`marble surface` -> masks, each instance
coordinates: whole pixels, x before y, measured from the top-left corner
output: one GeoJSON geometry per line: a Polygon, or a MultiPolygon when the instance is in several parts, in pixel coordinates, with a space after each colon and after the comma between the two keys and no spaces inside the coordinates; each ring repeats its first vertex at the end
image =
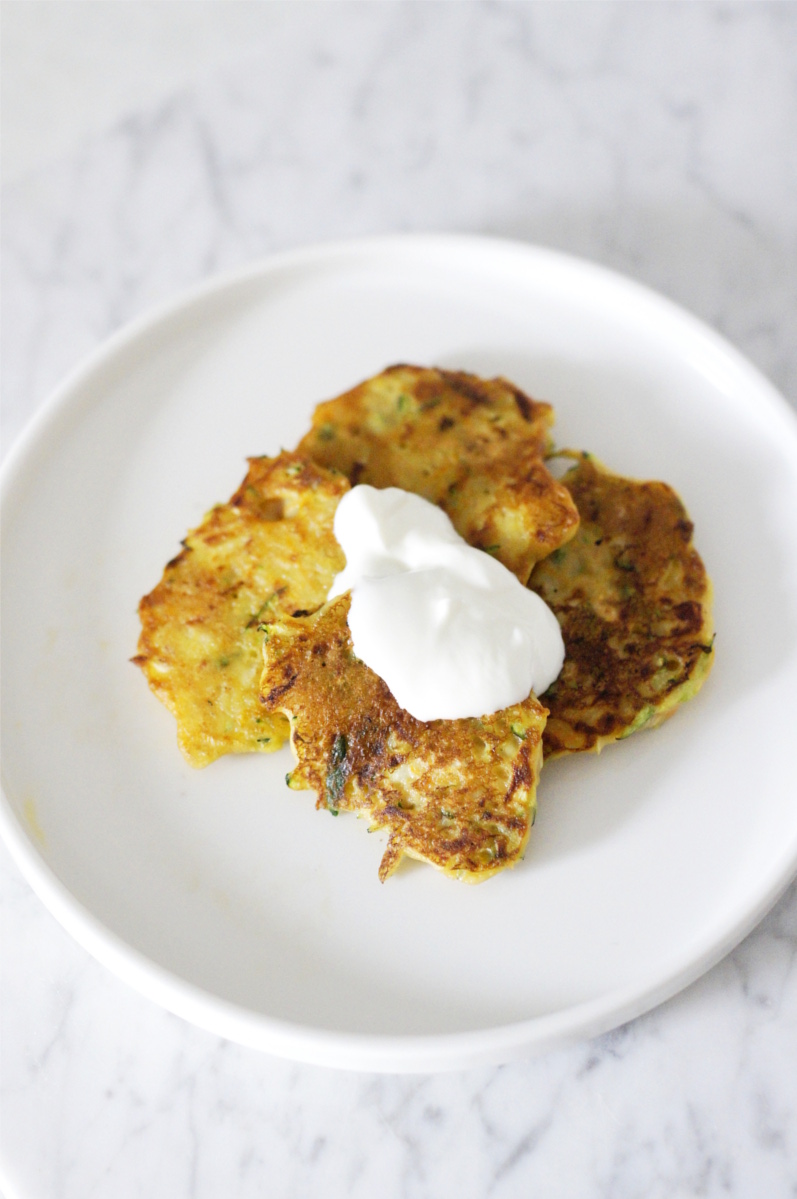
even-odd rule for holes
{"type": "MultiPolygon", "coordinates": [[[[723,332],[797,404],[797,5],[357,3],[295,5],[266,49],[87,140],[77,153],[18,182],[4,194],[2,421],[6,449],[54,384],[105,336],[156,301],[212,274],[277,249],[340,236],[410,229],[491,232],[556,246],[617,268],[665,292],[723,332]]],[[[755,932],[721,964],[675,999],[611,1034],[519,1064],[452,1075],[399,1077],[346,1074],[277,1061],[202,1032],[142,999],[84,953],[44,910],[2,848],[0,858],[3,952],[1,1170],[8,1199],[215,1199],[219,1196],[477,1196],[783,1197],[797,1193],[797,886],[793,885],[755,932]]]]}

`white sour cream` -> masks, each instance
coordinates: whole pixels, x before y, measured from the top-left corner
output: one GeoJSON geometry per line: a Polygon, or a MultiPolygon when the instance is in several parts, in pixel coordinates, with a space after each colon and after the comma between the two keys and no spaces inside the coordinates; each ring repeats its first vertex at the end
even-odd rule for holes
{"type": "Polygon", "coordinates": [[[383,679],[401,707],[421,721],[478,717],[526,700],[531,690],[540,695],[558,676],[564,661],[564,645],[557,619],[542,599],[524,587],[508,569],[485,552],[466,545],[442,510],[416,495],[395,488],[379,489],[359,484],[343,497],[335,514],[334,533],[346,557],[346,567],[335,579],[329,593],[330,599],[351,590],[349,625],[355,654],[383,679]]]}

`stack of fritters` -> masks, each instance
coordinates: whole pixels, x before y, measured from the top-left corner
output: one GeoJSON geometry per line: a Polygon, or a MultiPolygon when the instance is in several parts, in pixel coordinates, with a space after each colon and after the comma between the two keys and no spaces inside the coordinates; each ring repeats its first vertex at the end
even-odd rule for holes
{"type": "Polygon", "coordinates": [[[384,880],[406,853],[466,881],[479,881],[520,860],[533,822],[541,759],[594,749],[659,722],[699,689],[712,661],[710,584],[691,541],[692,527],[676,494],[663,483],[641,483],[611,475],[586,454],[570,454],[576,464],[561,481],[547,467],[553,411],[502,379],[485,380],[460,372],[397,365],[316,409],[311,429],[294,452],[250,461],[249,474],[228,504],[214,507],[140,606],[142,631],[137,658],[152,688],[177,718],[179,744],[191,764],[203,766],[223,753],[278,749],[289,736],[298,763],[288,777],[291,787],[316,791],[318,807],[356,812],[390,835],[379,873],[384,880]],[[329,587],[345,563],[332,529],[335,509],[347,487],[361,482],[413,491],[442,506],[466,541],[494,555],[546,600],[560,621],[566,648],[564,671],[543,696],[477,719],[419,722],[398,706],[385,683],[353,654],[347,623],[348,596],[326,604],[329,587]]]}

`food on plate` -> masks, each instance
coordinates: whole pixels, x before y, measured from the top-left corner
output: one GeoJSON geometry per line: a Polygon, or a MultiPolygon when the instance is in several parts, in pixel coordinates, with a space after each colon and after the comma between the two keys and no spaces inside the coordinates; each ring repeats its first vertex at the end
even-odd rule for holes
{"type": "Polygon", "coordinates": [[[292,789],[315,791],[318,806],[334,812],[353,811],[369,820],[371,829],[384,829],[390,834],[378,873],[383,882],[406,855],[431,863],[446,874],[470,882],[480,881],[521,859],[534,817],[536,788],[542,759],[542,734],[547,710],[533,697],[481,719],[421,722],[399,707],[384,681],[354,655],[347,620],[350,598],[346,593],[307,617],[287,617],[269,624],[264,643],[265,664],[260,686],[263,711],[288,717],[297,763],[287,778],[292,789]]]}
{"type": "Polygon", "coordinates": [[[484,379],[467,373],[398,364],[349,391],[316,407],[312,427],[297,448],[323,466],[338,468],[353,484],[366,483],[381,488],[392,486],[418,494],[445,509],[458,533],[471,545],[491,553],[525,583],[535,562],[565,543],[575,532],[579,519],[569,493],[549,472],[542,457],[548,448],[553,415],[552,406],[531,399],[506,379],[484,379]]]}
{"type": "Polygon", "coordinates": [[[277,750],[289,739],[297,762],[287,777],[292,789],[314,791],[320,809],[356,812],[389,836],[378,874],[384,882],[405,855],[430,863],[449,876],[476,883],[521,860],[534,818],[542,760],[595,749],[659,723],[701,688],[714,659],[710,582],[692,541],[692,525],[678,496],[665,483],[636,481],[612,474],[587,453],[551,452],[552,410],[505,380],[407,365],[391,368],[316,408],[311,428],[293,452],[250,460],[248,475],[229,503],[213,507],[139,607],[142,629],[136,658],[151,687],[177,719],[179,745],[191,765],[204,766],[224,753],[277,750]],[[555,456],[575,462],[560,480],[546,463],[555,456]]]}
{"type": "Polygon", "coordinates": [[[267,622],[293,612],[312,611],[325,602],[330,585],[346,561],[332,531],[335,507],[349,487],[348,480],[293,453],[282,452],[277,458],[251,458],[247,475],[228,503],[216,505],[183,542],[184,549],[167,565],[160,583],[138,605],[142,629],[135,661],[142,668],[153,691],[177,718],[179,746],[192,766],[204,766],[224,753],[276,750],[288,739],[288,722],[279,713],[268,714],[257,699],[262,664],[263,629],[267,622]]]}
{"type": "Polygon", "coordinates": [[[551,712],[543,735],[546,760],[574,752],[597,750],[640,729],[655,727],[701,688],[713,663],[713,632],[710,581],[692,541],[693,526],[677,494],[663,482],[640,482],[612,474],[588,454],[570,454],[577,462],[562,479],[578,508],[580,523],[576,537],[536,566],[529,586],[549,604],[559,620],[567,649],[562,673],[540,698],[551,712]]]}

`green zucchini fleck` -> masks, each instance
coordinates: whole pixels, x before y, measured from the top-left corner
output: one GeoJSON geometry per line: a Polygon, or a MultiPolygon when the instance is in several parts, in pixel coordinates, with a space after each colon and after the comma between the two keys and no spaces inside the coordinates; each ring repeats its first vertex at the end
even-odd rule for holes
{"type": "Polygon", "coordinates": [[[346,736],[339,732],[334,738],[325,783],[325,796],[327,808],[333,815],[337,815],[339,802],[343,793],[347,772],[345,761],[348,747],[346,736]]]}

